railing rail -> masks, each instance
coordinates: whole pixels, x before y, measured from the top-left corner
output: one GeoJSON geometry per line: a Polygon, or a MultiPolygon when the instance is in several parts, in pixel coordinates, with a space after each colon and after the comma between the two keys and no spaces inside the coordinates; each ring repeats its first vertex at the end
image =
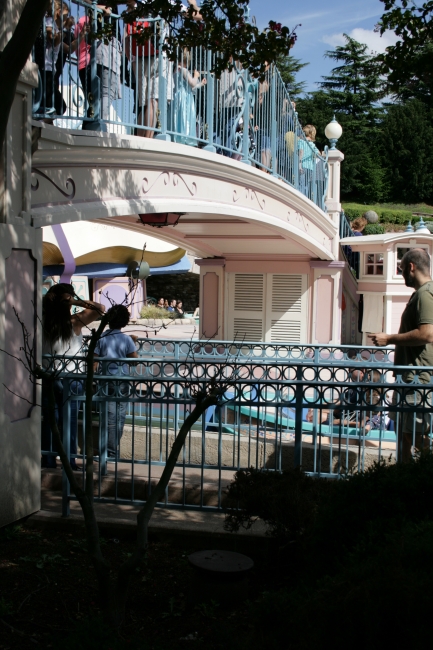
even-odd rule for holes
{"type": "MultiPolygon", "coordinates": [[[[333,363],[357,362],[377,364],[377,363],[392,364],[394,359],[394,347],[375,347],[358,345],[320,344],[308,344],[292,343],[284,341],[278,342],[253,342],[218,340],[213,339],[205,340],[182,340],[138,337],[136,344],[138,355],[147,358],[183,360],[184,359],[243,361],[259,362],[263,360],[269,362],[284,361],[311,363],[328,362],[333,363]]],[[[84,343],[83,352],[87,349],[88,337],[84,337],[84,343]]]]}
{"type": "Polygon", "coordinates": [[[107,15],[94,1],[71,0],[70,15],[57,16],[53,1],[51,15],[46,16],[33,54],[40,69],[40,83],[34,97],[33,117],[66,128],[144,135],[206,149],[257,167],[283,180],[302,192],[324,211],[328,176],[327,147],[322,155],[311,141],[306,139],[284,83],[275,65],[270,66],[263,81],[253,78],[235,62],[232,69],[223,71],[219,80],[212,72],[217,54],[196,47],[178,52],[176,62],[169,61],[162,49],[168,26],[161,19],[147,19],[147,23],[153,26],[153,34],[147,43],[138,44],[134,36],[135,25],[127,25],[120,14],[107,15]],[[90,26],[96,31],[103,23],[112,36],[99,40],[92,37],[90,26]],[[52,38],[59,39],[59,33],[62,40],[59,46],[52,38]]]}

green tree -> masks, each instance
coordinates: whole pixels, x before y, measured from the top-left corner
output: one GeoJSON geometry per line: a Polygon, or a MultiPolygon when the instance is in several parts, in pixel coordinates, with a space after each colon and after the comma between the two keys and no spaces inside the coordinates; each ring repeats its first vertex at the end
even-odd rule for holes
{"type": "Polygon", "coordinates": [[[386,190],[378,145],[378,139],[380,132],[380,122],[383,110],[379,103],[382,93],[381,83],[376,60],[367,51],[367,45],[359,43],[345,34],[345,44],[325,53],[327,57],[339,63],[320,83],[321,90],[310,94],[306,99],[298,103],[298,110],[302,123],[312,123],[318,128],[319,142],[324,135],[324,128],[334,114],[343,127],[343,134],[338,145],[346,157],[342,168],[341,189],[342,197],[347,200],[378,201],[383,198],[386,190]]]}
{"type": "Polygon", "coordinates": [[[303,62],[299,59],[296,58],[291,55],[287,55],[285,56],[281,56],[276,60],[276,64],[281,77],[292,100],[298,100],[299,96],[305,91],[306,81],[297,81],[297,74],[305,67],[310,64],[307,62],[303,62]]]}
{"type": "Polygon", "coordinates": [[[381,65],[381,71],[386,77],[387,92],[403,100],[411,98],[417,98],[431,105],[433,100],[433,1],[429,0],[420,5],[404,0],[381,0],[384,4],[386,10],[376,28],[382,34],[389,29],[393,30],[399,38],[396,44],[387,48],[384,54],[379,55],[378,60],[381,65]]]}
{"type": "Polygon", "coordinates": [[[392,199],[406,203],[431,202],[433,198],[433,110],[423,102],[415,99],[402,104],[390,105],[382,125],[382,149],[383,165],[386,170],[386,176],[392,199]]]}

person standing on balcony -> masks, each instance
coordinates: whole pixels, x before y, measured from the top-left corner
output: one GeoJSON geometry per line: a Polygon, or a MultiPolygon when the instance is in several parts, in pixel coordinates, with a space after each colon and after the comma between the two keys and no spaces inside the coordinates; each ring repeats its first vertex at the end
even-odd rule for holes
{"type": "MultiPolygon", "coordinates": [[[[99,41],[101,48],[98,56],[98,47],[97,50],[97,73],[98,81],[101,85],[101,118],[108,119],[109,111],[109,98],[116,87],[120,89],[120,57],[119,48],[121,48],[120,42],[113,50],[113,45],[102,45],[99,41]],[[105,66],[105,82],[101,77],[105,66]],[[111,64],[109,56],[113,56],[113,51],[115,54],[111,64]],[[112,71],[111,76],[108,66],[112,66],[112,71]],[[105,111],[105,117],[102,118],[102,111],[105,111]]],[[[74,37],[77,41],[78,49],[78,72],[82,88],[85,94],[87,109],[87,117],[90,118],[94,117],[93,106],[91,67],[91,59],[90,55],[91,45],[89,36],[91,29],[90,18],[91,12],[89,7],[84,16],[79,19],[75,27],[74,37]]],[[[108,19],[112,12],[111,7],[103,4],[99,4],[95,7],[100,10],[97,15],[101,22],[104,18],[108,19]]],[[[84,0],[87,4],[92,5],[92,0],[84,0]]],[[[87,122],[83,121],[83,129],[86,129],[87,122]]]]}
{"type": "MultiPolygon", "coordinates": [[[[172,64],[168,59],[165,52],[159,52],[158,47],[160,41],[164,41],[169,33],[169,26],[164,22],[162,29],[162,33],[158,33],[159,23],[155,23],[155,29],[153,37],[146,42],[140,44],[137,37],[141,30],[141,26],[148,27],[150,22],[144,21],[136,21],[126,25],[124,45],[127,58],[131,61],[136,84],[137,96],[137,125],[143,127],[137,129],[137,135],[149,138],[154,138],[157,121],[160,89],[159,66],[159,57],[162,57],[162,76],[166,84],[166,101],[171,102],[173,95],[173,73],[172,64]]],[[[202,18],[195,0],[187,0],[194,9],[194,20],[201,22],[202,18]]],[[[138,4],[134,0],[126,0],[127,12],[133,11],[138,4]]],[[[181,13],[185,13],[187,9],[185,5],[181,5],[181,13]]]]}
{"type": "MultiPolygon", "coordinates": [[[[83,348],[83,338],[82,331],[83,327],[96,320],[105,310],[105,306],[97,302],[86,301],[76,298],[72,284],[60,283],[52,286],[43,298],[43,315],[42,322],[43,336],[42,351],[43,355],[52,355],[58,357],[74,357],[65,363],[60,360],[52,360],[45,358],[43,362],[44,366],[55,372],[61,370],[63,365],[65,371],[79,373],[80,363],[75,357],[81,357],[83,348]],[[74,307],[84,307],[83,311],[72,315],[70,310],[74,307]]],[[[55,444],[52,440],[52,434],[50,424],[50,412],[48,379],[42,381],[42,450],[50,452],[42,457],[42,467],[55,468],[57,451],[55,444]]],[[[70,443],[71,465],[72,469],[77,469],[75,457],[77,453],[78,406],[77,400],[71,400],[70,423],[70,443]]],[[[54,392],[56,404],[56,419],[61,430],[63,422],[63,409],[64,405],[63,388],[63,381],[59,379],[54,379],[54,392]]],[[[81,395],[83,390],[82,382],[78,380],[70,383],[70,390],[73,395],[81,395]]]]}
{"type": "Polygon", "coordinates": [[[310,124],[303,127],[303,130],[306,140],[299,138],[298,141],[300,178],[300,191],[309,198],[312,198],[312,176],[313,170],[316,164],[316,155],[320,155],[320,152],[317,148],[314,143],[316,136],[316,128],[310,124]]]}
{"type": "Polygon", "coordinates": [[[193,146],[197,146],[197,120],[195,96],[196,91],[207,83],[204,77],[200,82],[200,73],[196,70],[191,74],[188,69],[191,57],[189,51],[186,47],[182,53],[181,58],[177,65],[177,69],[174,75],[174,96],[171,106],[171,130],[175,132],[174,142],[185,144],[193,146]]]}
{"type": "MultiPolygon", "coordinates": [[[[95,348],[94,359],[109,359],[113,360],[138,357],[135,343],[138,337],[124,334],[121,330],[128,325],[130,316],[127,307],[123,305],[115,305],[107,311],[109,329],[103,333],[95,348]]],[[[112,382],[107,382],[106,393],[112,396],[116,394],[124,397],[125,401],[109,401],[107,406],[108,412],[108,440],[107,449],[108,457],[117,458],[121,438],[122,438],[128,403],[127,399],[129,395],[129,383],[124,381],[116,384],[112,382]]],[[[107,363],[102,373],[115,377],[129,375],[129,365],[125,363],[116,363],[107,363]]]]}
{"type": "MultiPolygon", "coordinates": [[[[429,371],[419,369],[424,366],[433,366],[433,282],[431,276],[431,258],[425,249],[412,248],[401,258],[400,267],[406,286],[415,288],[402,315],[398,334],[373,333],[369,335],[375,345],[384,346],[395,344],[394,365],[399,366],[412,366],[418,369],[402,371],[402,380],[406,383],[412,383],[416,374],[420,385],[431,384],[431,375],[429,371]]],[[[410,462],[412,444],[416,451],[428,450],[430,446],[429,436],[432,432],[432,417],[430,413],[417,413],[416,408],[423,398],[425,407],[431,404],[431,397],[419,388],[416,392],[415,387],[394,390],[393,404],[411,408],[410,412],[397,413],[390,410],[389,417],[395,421],[397,436],[397,459],[402,462],[410,462]]]]}
{"type": "Polygon", "coordinates": [[[55,75],[58,57],[62,45],[63,29],[67,29],[72,23],[73,19],[69,18],[69,9],[68,5],[60,0],[55,0],[54,5],[54,15],[50,2],[50,7],[46,14],[43,25],[35,43],[35,61],[39,67],[42,84],[42,92],[41,111],[47,116],[43,121],[52,125],[53,121],[49,115],[63,115],[66,109],[66,104],[61,95],[55,75]]]}

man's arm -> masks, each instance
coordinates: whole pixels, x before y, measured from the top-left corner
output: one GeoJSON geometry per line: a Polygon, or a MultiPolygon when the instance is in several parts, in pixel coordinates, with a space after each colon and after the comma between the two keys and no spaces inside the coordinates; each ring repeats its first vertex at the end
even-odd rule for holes
{"type": "Polygon", "coordinates": [[[429,343],[433,343],[433,324],[420,324],[418,328],[402,334],[394,334],[376,333],[368,335],[376,346],[385,346],[392,344],[407,346],[421,346],[429,343]]]}

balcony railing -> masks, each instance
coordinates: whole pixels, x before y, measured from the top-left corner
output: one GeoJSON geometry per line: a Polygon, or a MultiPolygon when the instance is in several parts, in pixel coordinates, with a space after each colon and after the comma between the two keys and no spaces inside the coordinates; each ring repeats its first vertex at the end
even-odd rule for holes
{"type": "Polygon", "coordinates": [[[39,64],[40,84],[34,95],[33,117],[65,128],[92,130],[158,138],[205,149],[256,167],[281,179],[302,192],[324,211],[328,177],[327,146],[323,156],[305,136],[286,88],[276,67],[270,66],[263,81],[253,78],[234,61],[232,70],[225,70],[218,79],[212,72],[214,60],[218,54],[198,48],[180,51],[175,62],[170,62],[162,50],[168,27],[160,18],[145,21],[153,27],[153,36],[145,44],[138,44],[135,38],[137,23],[128,26],[121,16],[113,13],[108,15],[92,1],[72,0],[69,15],[56,16],[53,2],[52,17],[46,16],[34,50],[34,59],[39,64]],[[109,31],[109,38],[97,40],[92,36],[103,24],[109,31]]]}
{"type": "MultiPolygon", "coordinates": [[[[147,357],[101,362],[93,399],[93,443],[97,457],[95,476],[95,498],[100,501],[135,504],[146,499],[167,458],[172,442],[185,418],[194,406],[198,391],[205,391],[212,384],[222,387],[220,402],[208,410],[190,431],[164,500],[159,506],[218,509],[224,508],[224,489],[236,470],[253,466],[261,470],[276,471],[299,466],[312,475],[338,478],[351,471],[361,471],[382,458],[396,457],[402,450],[396,440],[394,417],[409,432],[414,444],[431,448],[433,436],[431,402],[433,368],[393,367],[391,349],[371,349],[348,346],[302,346],[250,344],[233,349],[233,344],[191,342],[188,350],[183,343],[165,341],[158,351],[154,345],[147,357]],[[115,428],[115,453],[107,458],[107,440],[110,419],[126,416],[125,431],[120,442],[120,428],[115,428]]],[[[61,376],[63,387],[63,427],[65,448],[69,454],[71,414],[78,404],[85,410],[82,382],[85,375],[82,358],[62,360],[72,365],[61,376]]],[[[71,497],[65,480],[63,498],[63,513],[68,514],[71,497]]],[[[55,454],[55,449],[42,449],[44,456],[55,454]]],[[[84,450],[84,440],[80,438],[79,447],[84,450]]],[[[76,459],[85,459],[81,453],[76,453],[76,459]]]]}
{"type": "MultiPolygon", "coordinates": [[[[360,253],[352,250],[351,246],[341,246],[342,250],[353,273],[357,280],[359,278],[360,253]]],[[[353,234],[350,222],[343,211],[340,214],[340,221],[339,234],[341,239],[352,236],[353,234]]]]}

